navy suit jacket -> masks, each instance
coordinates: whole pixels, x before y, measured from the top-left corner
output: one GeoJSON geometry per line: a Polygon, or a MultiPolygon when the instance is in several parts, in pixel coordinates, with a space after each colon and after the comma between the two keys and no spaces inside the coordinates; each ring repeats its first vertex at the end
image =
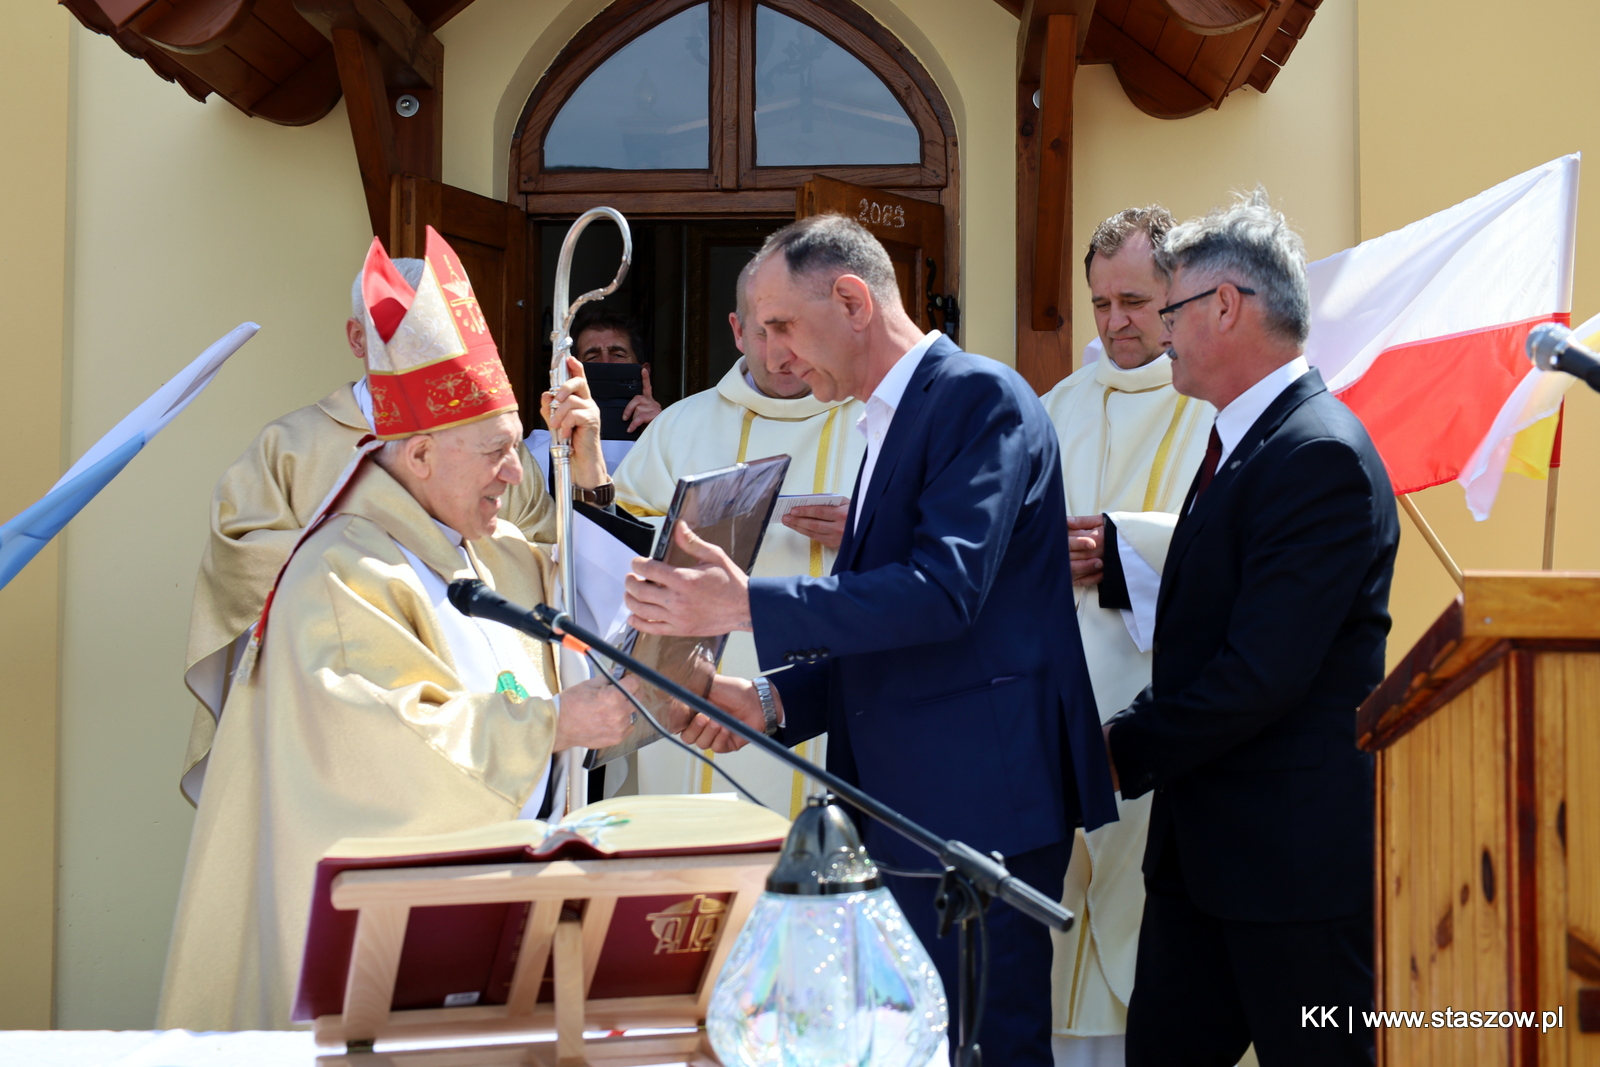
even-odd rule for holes
{"type": "MultiPolygon", "coordinates": [[[[930,830],[984,850],[1014,855],[1067,839],[1079,821],[1091,827],[1117,819],[1108,766],[1074,612],[1058,438],[1038,398],[1015,371],[940,338],[927,350],[894,414],[869,485],[856,487],[844,538],[831,577],[753,578],[749,584],[754,637],[763,669],[793,665],[770,678],[782,695],[787,721],[779,739],[791,746],[827,730],[829,768],[930,830]]],[[[869,826],[869,843],[883,858],[916,863],[925,856],[869,826]]]]}
{"type": "Polygon", "coordinates": [[[1316,921],[1356,915],[1372,905],[1372,758],[1355,746],[1355,710],[1383,677],[1390,586],[1398,539],[1396,507],[1385,468],[1362,424],[1312,370],[1291,384],[1257,419],[1191,509],[1187,500],[1169,547],[1158,596],[1151,685],[1112,721],[1110,740],[1125,799],[1155,790],[1145,874],[1158,878],[1163,851],[1174,847],[1185,890],[1201,912],[1229,920],[1316,921]]]}

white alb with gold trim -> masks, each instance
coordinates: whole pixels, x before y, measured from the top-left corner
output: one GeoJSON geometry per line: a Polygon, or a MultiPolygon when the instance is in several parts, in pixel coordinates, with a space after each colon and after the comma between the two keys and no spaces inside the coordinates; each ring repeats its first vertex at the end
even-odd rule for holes
{"type": "MultiPolygon", "coordinates": [[[[648,426],[614,475],[618,503],[644,518],[659,521],[669,505],[678,478],[731,465],[736,462],[783,454],[792,457],[782,493],[851,495],[866,443],[854,427],[863,407],[855,400],[826,404],[810,396],[793,399],[768,398],[748,384],[742,357],[716,386],[670,406],[648,426]]],[[[780,814],[796,812],[815,784],[764,754],[748,749],[717,757],[740,783],[780,814]]],[[[726,792],[731,787],[675,746],[658,744],[639,750],[639,788],[641,793],[726,792]]],[[[827,575],[832,569],[835,553],[779,523],[770,525],[752,573],[757,576],[827,575]]],[[[759,672],[753,638],[748,632],[731,634],[719,669],[725,674],[750,678],[759,672]]],[[[824,762],[825,736],[799,745],[797,751],[819,765],[824,762]]]]}
{"type": "MultiPolygon", "coordinates": [[[[1060,436],[1068,515],[1111,513],[1126,544],[1159,576],[1176,515],[1203,458],[1215,413],[1209,404],[1179,395],[1171,385],[1171,361],[1164,355],[1142,367],[1126,371],[1104,357],[1072,374],[1041,398],[1060,436]]],[[[1119,804],[1120,821],[1076,837],[1063,903],[1080,917],[1069,933],[1054,935],[1056,954],[1053,980],[1055,1033],[1083,1037],[1125,1033],[1144,898],[1141,868],[1152,799],[1148,796],[1119,804]]],[[[1151,680],[1151,654],[1136,646],[1123,611],[1101,608],[1096,587],[1076,587],[1077,615],[1101,721],[1124,709],[1151,680]]]]}

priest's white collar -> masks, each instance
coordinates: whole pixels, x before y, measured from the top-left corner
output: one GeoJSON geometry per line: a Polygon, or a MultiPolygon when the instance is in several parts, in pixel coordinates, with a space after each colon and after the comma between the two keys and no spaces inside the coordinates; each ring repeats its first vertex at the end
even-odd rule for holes
{"type": "Polygon", "coordinates": [[[1310,370],[1309,363],[1304,356],[1299,356],[1270,372],[1220,411],[1216,416],[1215,427],[1223,447],[1218,460],[1218,470],[1245,435],[1271,404],[1291,385],[1310,370]]]}
{"type": "Polygon", "coordinates": [[[459,549],[463,546],[464,542],[463,536],[453,528],[436,518],[431,519],[453,546],[459,549]]]}
{"type": "Polygon", "coordinates": [[[1093,364],[1096,383],[1123,392],[1140,392],[1170,386],[1172,381],[1172,366],[1170,356],[1164,352],[1153,360],[1141,366],[1133,368],[1122,368],[1109,358],[1102,358],[1093,364]]]}
{"type": "Polygon", "coordinates": [[[756,387],[748,370],[748,362],[742,356],[721,378],[715,388],[721,397],[764,418],[784,420],[800,420],[823,414],[847,401],[841,400],[825,403],[818,400],[810,393],[792,398],[769,397],[756,387]]]}
{"type": "Polygon", "coordinates": [[[369,429],[375,429],[375,421],[373,411],[373,403],[368,379],[364,376],[353,384],[353,391],[356,402],[369,429]]]}

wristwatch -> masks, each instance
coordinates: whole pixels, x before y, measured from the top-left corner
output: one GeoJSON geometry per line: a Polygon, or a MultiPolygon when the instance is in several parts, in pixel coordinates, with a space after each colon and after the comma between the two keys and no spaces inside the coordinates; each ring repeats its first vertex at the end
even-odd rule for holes
{"type": "Polygon", "coordinates": [[[594,489],[585,489],[573,483],[573,499],[596,507],[603,508],[610,506],[614,502],[615,492],[615,482],[608,481],[594,489]]]}
{"type": "Polygon", "coordinates": [[[771,684],[765,677],[755,677],[752,682],[760,702],[764,718],[764,733],[769,737],[775,735],[779,727],[778,717],[775,699],[773,695],[771,684]]]}

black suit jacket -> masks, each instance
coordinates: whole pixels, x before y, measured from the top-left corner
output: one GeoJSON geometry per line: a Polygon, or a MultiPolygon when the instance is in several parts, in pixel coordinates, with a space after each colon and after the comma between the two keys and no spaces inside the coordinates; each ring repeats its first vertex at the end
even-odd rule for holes
{"type": "MultiPolygon", "coordinates": [[[[896,409],[869,485],[856,487],[845,535],[831,577],[753,578],[749,584],[754,637],[763,669],[792,665],[771,678],[783,697],[787,719],[780,739],[791,745],[828,730],[828,767],[940,835],[1009,856],[1068,839],[1080,818],[1091,827],[1116,818],[1108,765],[1073,608],[1064,498],[1056,433],[1037,397],[1014,371],[941,338],[925,354],[896,409]]],[[[873,849],[920,867],[927,857],[869,829],[873,849]]]]}
{"type": "Polygon", "coordinates": [[[1299,378],[1269,406],[1218,470],[1212,484],[1179,519],[1162,574],[1155,627],[1152,684],[1112,722],[1110,744],[1125,798],[1156,791],[1144,870],[1148,878],[1170,844],[1190,897],[1202,911],[1225,920],[1312,921],[1356,914],[1372,902],[1372,758],[1355,747],[1355,709],[1383,677],[1390,586],[1398,539],[1396,508],[1386,471],[1360,420],[1329,394],[1315,370],[1299,378]]]}

